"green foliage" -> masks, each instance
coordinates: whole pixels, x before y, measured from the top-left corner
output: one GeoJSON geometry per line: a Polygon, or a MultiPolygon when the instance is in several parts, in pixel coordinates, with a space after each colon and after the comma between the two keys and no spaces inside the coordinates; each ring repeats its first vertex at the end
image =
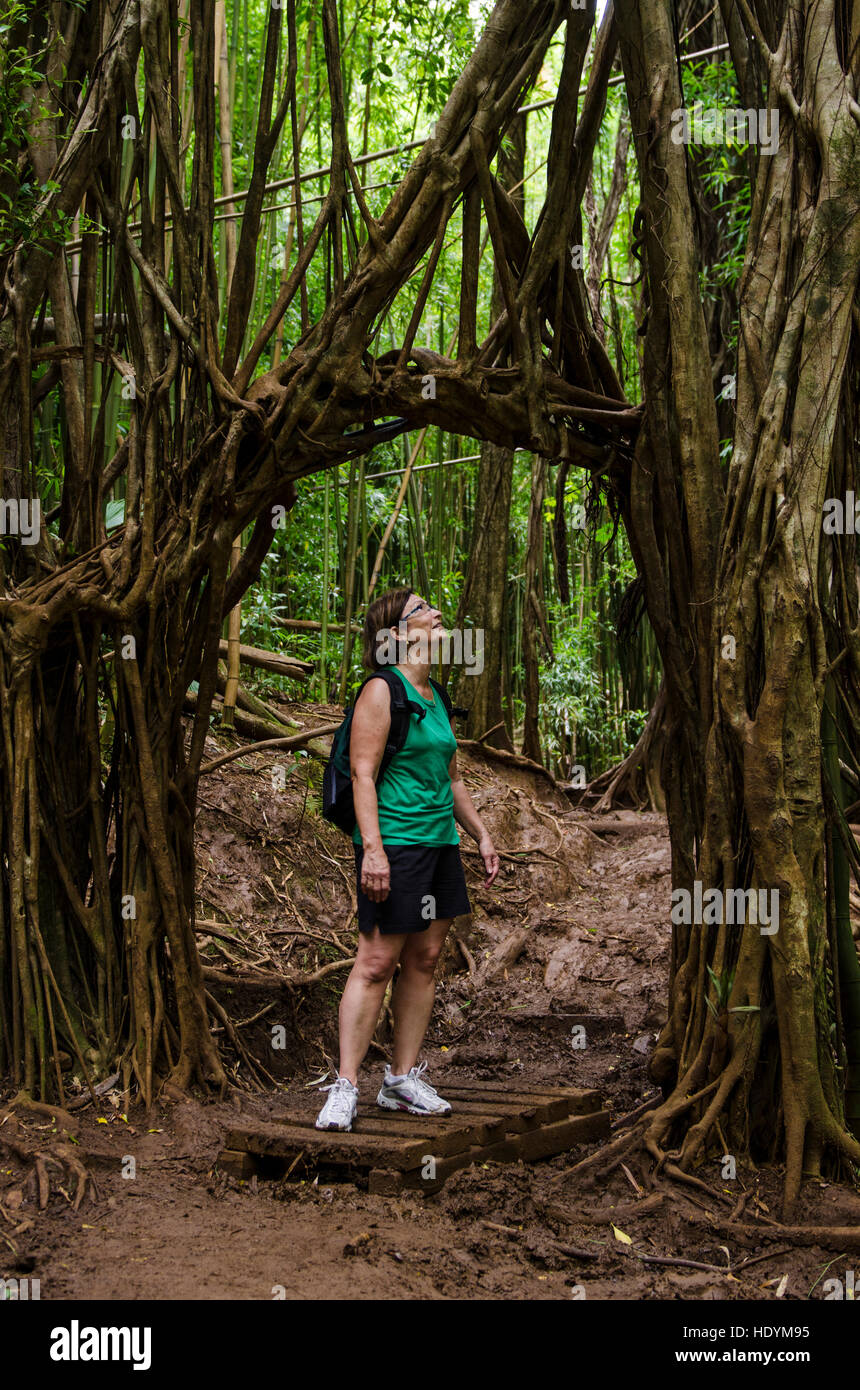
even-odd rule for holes
{"type": "MultiPolygon", "coordinates": [[[[321,477],[304,481],[284,529],[277,531],[258,581],[242,602],[242,639],[315,662],[315,677],[303,688],[267,675],[263,685],[297,697],[337,699],[341,685],[347,603],[354,623],[361,622],[367,603],[367,584],[392,512],[405,460],[417,439],[414,434],[379,447],[364,460],[365,487],[352,486],[352,507],[357,513],[358,549],[352,573],[346,564],[352,468],[344,464],[329,476],[328,497],[321,477]],[[284,619],[323,620],[342,630],[285,628],[284,619]]],[[[541,666],[541,735],[550,763],[560,769],[574,753],[592,775],[630,749],[646,720],[617,649],[615,629],[621,595],[634,571],[623,534],[615,537],[604,502],[587,534],[575,529],[573,508],[585,502],[585,479],[573,472],[566,488],[571,604],[558,601],[551,538],[556,504],[551,466],[544,512],[547,538],[543,579],[555,657],[541,666]]],[[[338,7],[348,137],[371,212],[379,218],[415,152],[405,147],[429,135],[490,11],[489,0],[343,0],[338,7]],[[390,150],[379,160],[363,163],[361,155],[390,150]]],[[[447,460],[477,454],[478,442],[433,428],[427,434],[413,481],[388,542],[375,594],[400,583],[424,588],[452,625],[459,607],[473,539],[477,463],[447,464],[447,460]]],[[[267,0],[226,0],[231,155],[235,190],[246,189],[251,178],[262,63],[272,9],[267,0]]],[[[632,225],[637,199],[635,159],[631,152],[629,185],[613,230],[601,294],[609,354],[631,399],[639,400],[638,265],[631,255],[632,225]]],[[[327,190],[331,135],[320,0],[297,0],[299,102],[304,100],[304,53],[310,53],[305,127],[299,159],[301,169],[324,171],[301,182],[306,237],[327,190]]],[[[7,38],[0,103],[0,143],[13,166],[36,120],[50,118],[37,97],[45,55],[26,34],[38,0],[14,0],[6,8],[0,38],[7,38]]],[[[257,253],[255,294],[244,341],[250,343],[280,291],[287,240],[292,237],[291,266],[296,256],[294,191],[292,135],[287,119],[270,168],[271,183],[257,253]]],[[[530,500],[530,456],[519,453],[515,464],[505,616],[511,706],[517,719],[522,714],[522,589],[530,500]]],[[[728,232],[732,258],[702,279],[708,295],[737,276],[748,210],[742,195],[743,152],[709,150],[702,177],[728,232]]],[[[460,209],[456,208],[415,342],[446,352],[460,309],[460,209]]],[[[17,239],[70,234],[65,219],[50,223],[39,211],[46,189],[35,184],[24,161],[20,179],[0,177],[0,253],[17,239]]],[[[65,430],[62,391],[49,393],[36,409],[34,464],[46,497],[60,499],[65,430]]],[[[544,109],[529,117],[524,194],[526,224],[533,230],[544,192],[552,112],[544,109]]],[[[629,120],[623,88],[610,90],[595,155],[593,182],[598,216],[610,187],[619,125],[629,120]]],[[[110,459],[129,422],[115,373],[96,362],[97,392],[106,392],[105,463],[110,459]]],[[[403,341],[423,266],[380,323],[375,349],[382,352],[403,341]]],[[[734,96],[727,63],[688,71],[688,100],[734,96]]],[[[322,250],[312,261],[307,284],[310,321],[321,318],[331,292],[331,254],[322,250]]],[[[302,336],[301,301],[296,295],[284,319],[281,344],[272,336],[259,363],[262,372],[289,353],[302,336]]],[[[528,101],[554,96],[564,43],[556,37],[528,101]]],[[[488,252],[480,264],[478,334],[490,329],[494,263],[488,252]]],[[[657,658],[646,642],[627,660],[647,667],[635,689],[642,702],[655,687],[657,658]]],[[[122,482],[104,502],[107,533],[124,524],[122,482]]],[[[365,234],[352,201],[353,233],[343,236],[347,266],[353,264],[365,234]]],[[[346,642],[346,690],[362,679],[358,641],[346,642]]],[[[219,242],[220,332],[226,327],[226,235],[219,242]]],[[[225,194],[221,142],[215,141],[214,193],[225,194]]],[[[196,131],[183,130],[186,180],[190,180],[196,131]]],[[[278,93],[286,77],[286,12],[282,13],[278,93]]],[[[187,34],[187,90],[194,79],[194,36],[187,34]]],[[[109,257],[98,269],[97,295],[104,295],[103,275],[112,273],[109,257]]],[[[176,113],[187,122],[190,101],[176,113]]]]}
{"type": "Polygon", "coordinates": [[[43,70],[48,47],[28,46],[25,41],[38,26],[40,7],[35,0],[11,0],[4,7],[0,23],[0,181],[0,256],[8,252],[20,241],[36,245],[49,243],[66,235],[72,219],[43,207],[46,196],[59,190],[59,184],[49,179],[42,185],[27,173],[18,178],[6,176],[2,165],[12,166],[29,142],[39,140],[38,127],[52,120],[54,113],[37,92],[43,88],[43,70]]]}
{"type": "Polygon", "coordinates": [[[719,1012],[725,1009],[730,996],[734,978],[734,969],[725,972],[722,977],[718,977],[710,966],[705,965],[713,988],[716,1004],[712,1000],[710,995],[706,996],[706,1003],[710,1011],[715,1017],[719,1017],[719,1012]]]}
{"type": "Polygon", "coordinates": [[[616,708],[601,674],[598,658],[602,647],[612,649],[614,634],[610,625],[601,621],[596,610],[597,587],[585,589],[585,609],[582,624],[569,614],[558,613],[554,628],[555,646],[553,663],[541,663],[541,702],[548,752],[561,762],[571,744],[575,744],[576,757],[571,760],[583,765],[589,779],[611,762],[621,759],[632,749],[644,727],[649,710],[616,708]]]}
{"type": "Polygon", "coordinates": [[[119,500],[111,501],[107,503],[105,514],[105,523],[106,529],[109,533],[123,524],[125,516],[125,502],[123,498],[119,500]]]}
{"type": "MultiPolygon", "coordinates": [[[[703,267],[700,273],[700,285],[703,298],[718,299],[723,289],[735,290],[742,272],[751,211],[751,189],[747,173],[748,145],[731,138],[715,146],[695,147],[696,164],[711,207],[716,215],[725,253],[713,265],[703,267]]],[[[689,109],[699,105],[707,109],[737,109],[741,105],[740,94],[732,65],[727,61],[690,64],[684,70],[685,102],[689,109]]],[[[736,323],[727,349],[733,358],[736,351],[737,327],[736,323]]]]}
{"type": "MultiPolygon", "coordinates": [[[[361,7],[347,0],[342,9],[342,32],[355,38],[343,48],[348,125],[352,152],[395,147],[429,132],[474,43],[479,20],[466,0],[365,0],[361,7]]],[[[608,676],[617,661],[613,629],[618,593],[634,570],[622,537],[615,544],[622,561],[599,559],[613,529],[605,516],[594,535],[570,531],[575,620],[555,600],[549,548],[545,578],[557,660],[541,667],[542,731],[549,759],[560,766],[573,749],[594,773],[629,750],[644,724],[646,711],[623,707],[623,681],[608,676]],[[583,584],[578,573],[580,546],[594,550],[596,575],[583,584]]],[[[306,693],[312,698],[338,691],[345,642],[341,631],[329,633],[324,649],[320,630],[283,629],[278,621],[290,617],[343,623],[349,580],[345,567],[349,469],[342,467],[336,509],[333,478],[329,514],[330,572],[324,593],[324,490],[320,479],[308,480],[284,530],[277,533],[259,583],[243,602],[242,640],[290,651],[315,663],[316,674],[306,693]]],[[[450,624],[455,618],[469,561],[476,463],[414,473],[416,518],[410,493],[393,529],[375,594],[402,582],[421,588],[417,542],[421,546],[434,601],[450,624]]],[[[365,461],[366,474],[393,473],[391,477],[368,480],[364,490],[352,616],[360,624],[366,603],[364,585],[390,517],[404,461],[402,440],[379,447],[365,461]]],[[[514,712],[519,718],[523,675],[520,647],[521,592],[530,498],[530,459],[520,454],[516,466],[510,525],[508,631],[514,712]]],[[[444,351],[456,320],[459,297],[459,213],[452,223],[449,252],[443,253],[417,340],[444,351]]],[[[283,207],[271,216],[272,239],[261,248],[259,308],[261,314],[278,292],[291,211],[283,207]]],[[[530,121],[525,191],[527,220],[533,224],[541,200],[551,112],[540,112],[530,121]]],[[[412,153],[398,152],[364,168],[370,210],[380,216],[412,153]]],[[[602,193],[608,192],[619,122],[627,115],[622,91],[612,90],[596,156],[602,193]]],[[[631,394],[638,398],[635,288],[616,287],[631,394]]],[[[320,84],[320,104],[303,146],[302,164],[325,163],[330,145],[325,90],[320,84]]],[[[479,443],[429,430],[419,464],[477,453],[479,443]]],[[[612,250],[615,278],[625,279],[634,200],[628,192],[616,225],[612,250]]],[[[408,293],[395,304],[382,330],[381,348],[402,341],[413,301],[408,293]]],[[[313,265],[309,285],[311,318],[322,312],[326,297],[326,267],[321,257],[313,265]]],[[[533,99],[552,95],[561,60],[561,44],[552,45],[533,99]]],[[[493,262],[488,254],[483,261],[479,290],[479,323],[489,328],[493,262]]],[[[236,127],[244,130],[244,105],[253,106],[253,82],[237,72],[236,127]]],[[[233,162],[237,188],[247,179],[250,146],[233,137],[233,162]]],[[[284,353],[301,337],[300,306],[296,299],[285,318],[284,353]]],[[[349,645],[346,691],[362,680],[359,641],[349,645]]],[[[302,185],[306,221],[315,215],[324,183],[302,185]]],[[[249,0],[248,35],[263,47],[262,15],[249,0]]],[[[582,479],[575,474],[568,479],[566,507],[585,501],[582,479]]],[[[286,140],[274,176],[289,176],[293,158],[286,140]]],[[[551,481],[544,512],[548,529],[552,525],[555,503],[551,481]]],[[[316,35],[315,64],[322,62],[316,35]]]]}

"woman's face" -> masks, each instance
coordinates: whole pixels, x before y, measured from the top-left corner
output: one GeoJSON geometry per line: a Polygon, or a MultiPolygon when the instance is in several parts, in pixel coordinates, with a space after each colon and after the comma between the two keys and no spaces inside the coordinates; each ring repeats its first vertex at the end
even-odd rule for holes
{"type": "Polygon", "coordinates": [[[407,636],[417,635],[422,632],[429,634],[438,634],[445,630],[442,622],[440,610],[433,607],[419,595],[411,594],[403,609],[401,616],[401,621],[405,621],[407,636]]]}

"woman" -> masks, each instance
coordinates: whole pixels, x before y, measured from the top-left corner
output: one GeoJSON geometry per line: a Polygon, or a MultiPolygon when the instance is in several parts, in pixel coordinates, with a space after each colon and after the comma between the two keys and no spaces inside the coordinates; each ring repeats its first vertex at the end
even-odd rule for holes
{"type": "Polygon", "coordinates": [[[390,731],[390,692],[385,680],[369,680],[356,702],[350,736],[350,757],[356,818],[355,843],[359,936],[358,955],[345,987],[339,1011],[340,1061],[337,1080],[325,1089],[329,1096],[315,1123],[319,1129],[351,1130],[358,1102],[357,1075],[377,1025],[385,991],[399,961],[400,974],[391,997],[394,1026],[392,1066],[388,1066],[376,1101],[381,1107],[425,1115],[449,1113],[451,1108],[423,1078],[427,1063],[416,1064],[434,1004],[436,963],[454,917],[471,911],[460,855],[455,818],[478,843],[490,887],[499,873],[499,857],[457,770],[456,736],[440,699],[429,683],[433,639],[444,633],[440,612],[409,589],[392,590],[370,604],[364,625],[363,660],[369,670],[392,669],[405,683],[409,698],[425,708],[424,718],[410,716],[407,740],[391,761],[378,788],[376,777],[390,731]],[[385,646],[395,640],[396,665],[382,661],[385,646]]]}

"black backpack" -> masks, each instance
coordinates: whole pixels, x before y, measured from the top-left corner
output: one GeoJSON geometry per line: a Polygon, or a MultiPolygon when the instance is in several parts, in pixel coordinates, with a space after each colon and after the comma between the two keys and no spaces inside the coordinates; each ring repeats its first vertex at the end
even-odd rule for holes
{"type": "MultiPolygon", "coordinates": [[[[352,704],[347,708],[344,720],[334,736],[330,756],[324,773],[322,814],[324,818],[351,836],[356,826],[349,750],[351,726],[356,703],[368,681],[377,678],[384,679],[389,687],[391,703],[391,726],[376,780],[377,787],[382,780],[394,756],[404,746],[408,733],[410,715],[415,714],[419,720],[424,718],[427,709],[416,701],[409,699],[403,680],[392,670],[380,670],[371,674],[361,685],[352,704]]],[[[442,701],[449,719],[455,715],[465,715],[467,711],[454,707],[446,691],[431,677],[429,682],[442,701]]]]}

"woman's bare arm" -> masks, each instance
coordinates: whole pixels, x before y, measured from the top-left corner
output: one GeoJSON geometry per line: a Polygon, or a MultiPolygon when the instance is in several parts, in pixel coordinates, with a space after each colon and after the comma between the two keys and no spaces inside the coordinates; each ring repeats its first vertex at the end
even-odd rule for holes
{"type": "Polygon", "coordinates": [[[388,738],[391,724],[390,693],[387,682],[372,679],[362,692],[356,704],[350,734],[350,760],[355,814],[364,850],[361,879],[361,889],[372,901],[383,902],[390,892],[390,872],[388,860],[383,849],[379,824],[376,778],[388,738]]]}
{"type": "MultiPolygon", "coordinates": [[[[476,809],[469,793],[459,773],[456,751],[449,765],[449,774],[451,778],[455,817],[471,837],[477,841],[487,875],[484,887],[489,887],[495,880],[500,870],[500,861],[491,838],[476,809]]],[[[457,737],[453,719],[451,723],[452,733],[457,737]]]]}

